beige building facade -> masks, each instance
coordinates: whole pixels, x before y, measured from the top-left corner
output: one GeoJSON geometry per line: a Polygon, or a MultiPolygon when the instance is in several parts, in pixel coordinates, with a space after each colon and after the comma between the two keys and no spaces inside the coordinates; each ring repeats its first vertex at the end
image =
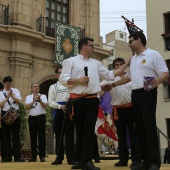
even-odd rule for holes
{"type": "Polygon", "coordinates": [[[106,35],[106,43],[103,43],[103,48],[108,50],[111,51],[111,54],[109,58],[103,60],[103,64],[110,69],[114,69],[112,67],[113,60],[120,57],[123,58],[124,58],[125,61],[127,61],[132,57],[132,53],[130,48],[128,46],[128,41],[127,34],[128,33],[117,30],[115,30],[107,34],[106,35]]]}
{"type": "MultiPolygon", "coordinates": [[[[169,52],[170,42],[170,11],[169,0],[161,0],[163,1],[155,0],[146,0],[146,5],[147,25],[147,39],[148,41],[147,46],[152,49],[157,50],[163,57],[166,61],[169,68],[170,50],[169,52]]],[[[159,86],[158,91],[157,112],[157,126],[169,139],[170,137],[170,99],[169,94],[170,90],[169,86],[169,82],[168,80],[168,84],[160,85],[159,86]]],[[[162,154],[162,158],[164,153],[164,149],[168,146],[168,142],[167,139],[160,134],[160,139],[162,154]]]]}
{"type": "MultiPolygon", "coordinates": [[[[0,3],[0,80],[2,83],[3,77],[10,75],[13,79],[13,86],[20,90],[22,97],[22,103],[24,103],[26,96],[30,94],[31,84],[35,82],[40,83],[40,92],[47,95],[48,91],[50,85],[56,82],[54,71],[57,64],[54,63],[55,49],[55,37],[50,35],[49,32],[54,30],[49,25],[49,21],[53,21],[53,23],[61,16],[63,17],[61,21],[65,21],[67,24],[85,29],[85,36],[94,38],[95,42],[94,54],[93,57],[101,61],[101,60],[110,56],[110,51],[103,49],[101,44],[100,29],[99,0],[82,0],[84,1],[76,0],[27,0],[1,0],[0,3]],[[41,24],[36,23],[38,18],[41,19],[41,24]]],[[[25,147],[30,147],[27,143],[25,147]]]]}
{"type": "MultiPolygon", "coordinates": [[[[0,26],[0,63],[1,67],[0,76],[0,81],[2,81],[3,77],[7,75],[11,75],[14,79],[13,86],[18,88],[21,92],[24,101],[26,95],[30,94],[30,86],[33,82],[37,82],[41,84],[45,81],[49,80],[54,78],[54,70],[57,64],[54,64],[55,42],[55,38],[46,35],[46,32],[38,32],[36,29],[36,20],[41,16],[46,16],[46,0],[6,0],[2,0],[0,4],[6,6],[9,4],[9,13],[8,24],[6,25],[2,23],[0,26]]],[[[75,0],[68,1],[69,3],[69,25],[76,26],[81,28],[85,28],[85,35],[94,38],[95,42],[95,53],[93,57],[101,60],[109,56],[110,52],[101,48],[100,44],[99,11],[99,0],[87,0],[83,1],[75,0]]]]}

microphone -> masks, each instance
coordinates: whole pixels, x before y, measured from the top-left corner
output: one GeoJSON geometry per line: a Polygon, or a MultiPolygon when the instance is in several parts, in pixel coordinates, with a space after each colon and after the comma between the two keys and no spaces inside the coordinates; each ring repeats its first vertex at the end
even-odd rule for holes
{"type": "MultiPolygon", "coordinates": [[[[88,66],[84,67],[85,76],[88,76],[88,67],[86,67],[88,66]]],[[[86,83],[88,83],[87,81],[86,83]]],[[[86,86],[87,86],[87,85],[86,84],[86,86]]]]}
{"type": "Polygon", "coordinates": [[[84,67],[85,76],[88,76],[88,67],[84,67]]]}

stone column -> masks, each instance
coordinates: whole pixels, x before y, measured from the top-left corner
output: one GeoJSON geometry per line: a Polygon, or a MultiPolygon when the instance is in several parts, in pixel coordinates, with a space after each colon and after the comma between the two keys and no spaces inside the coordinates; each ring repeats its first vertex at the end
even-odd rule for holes
{"type": "Polygon", "coordinates": [[[10,67],[10,74],[13,79],[13,84],[12,86],[17,88],[18,89],[22,95],[22,103],[26,102],[25,101],[25,97],[29,94],[30,94],[31,75],[32,65],[32,60],[28,58],[30,58],[30,54],[26,54],[19,52],[12,52],[11,57],[7,58],[9,59],[10,67]]]}

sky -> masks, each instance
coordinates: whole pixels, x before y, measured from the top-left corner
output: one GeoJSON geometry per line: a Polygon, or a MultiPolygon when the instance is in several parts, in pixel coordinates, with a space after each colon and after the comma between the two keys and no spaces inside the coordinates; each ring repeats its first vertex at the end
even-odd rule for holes
{"type": "Polygon", "coordinates": [[[134,20],[134,24],[144,31],[143,32],[147,37],[146,22],[146,0],[100,0],[100,36],[102,36],[105,43],[105,35],[115,30],[118,30],[123,31],[128,33],[128,31],[123,18],[121,17],[122,15],[130,21],[132,21],[132,17],[134,20]]]}

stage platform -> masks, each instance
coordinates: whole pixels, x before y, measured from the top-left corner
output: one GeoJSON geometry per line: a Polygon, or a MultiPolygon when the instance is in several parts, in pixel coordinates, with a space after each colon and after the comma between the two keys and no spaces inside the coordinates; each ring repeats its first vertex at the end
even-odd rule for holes
{"type": "MultiPolygon", "coordinates": [[[[51,165],[51,161],[52,163],[55,159],[55,155],[48,155],[48,157],[46,157],[46,162],[40,162],[38,157],[37,162],[29,162],[27,161],[22,163],[18,162],[12,162],[0,163],[0,170],[71,170],[71,165],[68,165],[66,160],[64,160],[62,165],[51,165]]],[[[128,170],[130,169],[129,165],[131,164],[131,161],[128,162],[128,166],[126,167],[118,167],[120,168],[114,167],[114,163],[115,163],[119,160],[115,160],[116,157],[114,156],[112,160],[111,160],[110,155],[106,155],[104,161],[102,158],[101,163],[96,163],[95,166],[100,167],[101,170],[128,170]],[[108,158],[106,157],[110,158],[110,160],[105,159],[108,158]]],[[[170,164],[162,164],[161,169],[162,170],[170,170],[170,164]]]]}

